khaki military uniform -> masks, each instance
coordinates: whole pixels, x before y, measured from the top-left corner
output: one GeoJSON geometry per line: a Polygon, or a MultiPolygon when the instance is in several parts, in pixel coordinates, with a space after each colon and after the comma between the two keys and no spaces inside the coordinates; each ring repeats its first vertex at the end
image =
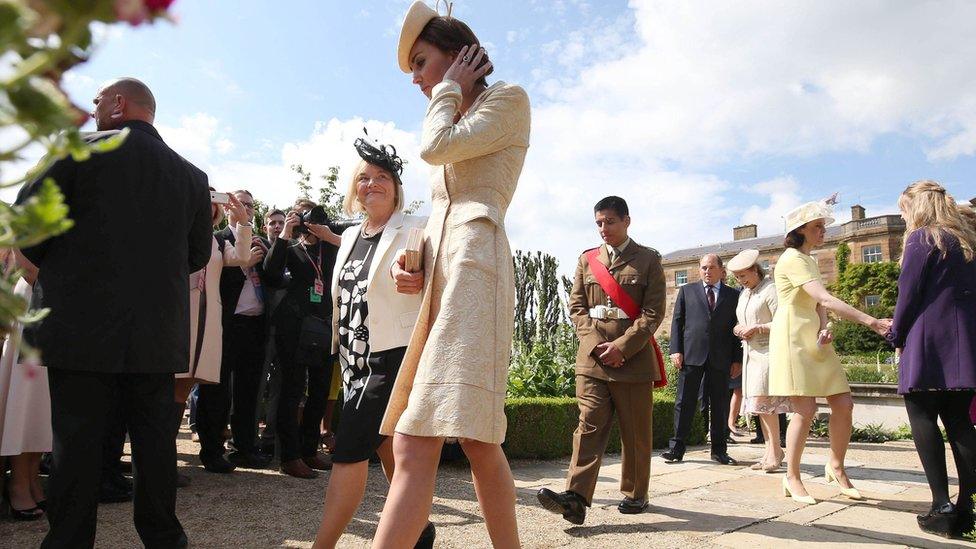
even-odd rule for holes
{"type": "Polygon", "coordinates": [[[580,342],[576,363],[576,394],[580,411],[579,424],[574,435],[573,454],[566,487],[591,503],[615,412],[619,420],[622,448],[621,493],[639,501],[647,498],[652,444],[652,383],[660,379],[659,366],[650,339],[663,320],[665,309],[666,284],[660,254],[629,239],[611,265],[607,245],[601,246],[598,257],[625,291],[641,308],[641,315],[635,319],[596,319],[590,317],[589,310],[599,305],[620,307],[611,302],[591,272],[585,254],[580,257],[570,298],[570,311],[580,342]],[[611,341],[624,354],[624,364],[617,368],[603,366],[597,358],[596,345],[611,341]]]}

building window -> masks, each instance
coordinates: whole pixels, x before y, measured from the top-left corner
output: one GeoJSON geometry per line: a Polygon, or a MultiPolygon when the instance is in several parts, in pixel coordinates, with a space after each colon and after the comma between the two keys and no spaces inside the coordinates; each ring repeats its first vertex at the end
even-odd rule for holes
{"type": "Polygon", "coordinates": [[[865,298],[865,304],[867,308],[877,307],[880,303],[880,296],[876,295],[866,295],[865,298]]]}
{"type": "Polygon", "coordinates": [[[675,286],[678,287],[688,283],[688,275],[687,270],[681,270],[679,271],[675,271],[675,286]]]}
{"type": "Polygon", "coordinates": [[[881,247],[880,245],[874,245],[870,246],[866,246],[862,248],[862,258],[864,263],[871,263],[883,261],[883,257],[881,247]]]}

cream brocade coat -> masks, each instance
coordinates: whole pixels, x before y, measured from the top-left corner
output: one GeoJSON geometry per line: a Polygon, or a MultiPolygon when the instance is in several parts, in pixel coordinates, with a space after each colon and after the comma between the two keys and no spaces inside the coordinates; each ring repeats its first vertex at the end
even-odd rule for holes
{"type": "MultiPolygon", "coordinates": [[[[743,351],[742,369],[743,373],[742,385],[744,398],[769,396],[768,387],[769,366],[768,362],[769,344],[769,334],[760,333],[754,335],[751,339],[742,341],[743,351]]],[[[736,310],[737,321],[739,326],[747,327],[759,325],[771,326],[772,320],[777,307],[777,299],[776,288],[771,279],[767,277],[760,281],[756,288],[752,289],[745,288],[741,291],[736,310]]]]}
{"type": "Polygon", "coordinates": [[[418,436],[467,438],[490,443],[502,443],[506,432],[504,405],[514,323],[514,282],[513,261],[504,226],[505,213],[513,197],[529,143],[530,109],[528,97],[521,87],[498,82],[486,89],[457,123],[453,122],[462,100],[461,89],[456,82],[445,81],[434,87],[423,125],[421,157],[434,167],[432,181],[432,211],[425,229],[425,289],[419,316],[403,361],[380,430],[385,436],[397,432],[418,436]]]}

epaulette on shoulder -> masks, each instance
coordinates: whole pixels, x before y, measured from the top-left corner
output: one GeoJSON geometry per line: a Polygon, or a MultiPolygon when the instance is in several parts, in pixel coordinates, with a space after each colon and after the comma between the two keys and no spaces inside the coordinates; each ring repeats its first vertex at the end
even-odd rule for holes
{"type": "Polygon", "coordinates": [[[598,246],[584,250],[581,254],[581,257],[585,256],[588,252],[595,250],[599,248],[599,246],[598,246]]]}

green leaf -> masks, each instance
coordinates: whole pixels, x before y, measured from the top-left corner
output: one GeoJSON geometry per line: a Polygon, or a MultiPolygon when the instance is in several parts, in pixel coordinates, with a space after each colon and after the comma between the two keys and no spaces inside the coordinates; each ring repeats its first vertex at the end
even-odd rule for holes
{"type": "Polygon", "coordinates": [[[40,190],[23,204],[13,208],[13,216],[10,221],[10,226],[13,230],[14,241],[10,243],[0,242],[0,245],[22,248],[33,246],[51,237],[62,233],[71,228],[73,222],[67,218],[68,208],[64,201],[64,196],[52,178],[46,178],[42,184],[40,190]]]}

